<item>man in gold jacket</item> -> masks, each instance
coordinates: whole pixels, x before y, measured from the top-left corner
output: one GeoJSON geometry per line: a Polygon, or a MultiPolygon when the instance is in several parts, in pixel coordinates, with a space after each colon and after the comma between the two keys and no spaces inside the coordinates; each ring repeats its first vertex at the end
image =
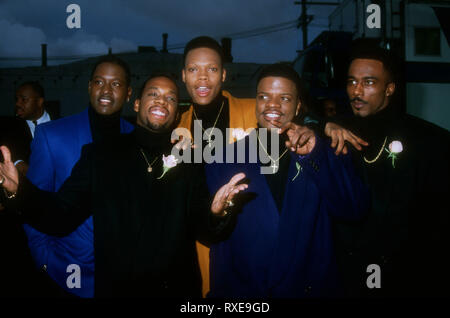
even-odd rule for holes
{"type": "MultiPolygon", "coordinates": [[[[187,91],[192,99],[193,103],[181,116],[179,126],[187,129],[192,132],[194,131],[194,120],[202,120],[202,128],[204,132],[209,128],[219,128],[224,134],[227,128],[239,128],[244,130],[255,128],[257,124],[255,113],[255,99],[246,99],[236,98],[226,91],[222,91],[222,85],[226,78],[226,71],[223,66],[223,52],[221,46],[214,39],[203,36],[192,39],[186,46],[184,52],[184,67],[182,71],[182,78],[186,86],[187,91]]],[[[197,250],[203,283],[202,290],[204,298],[209,290],[209,248],[197,241],[197,250]]],[[[234,141],[233,133],[230,135],[229,143],[234,141]]],[[[202,146],[205,146],[205,140],[202,146]]]]}

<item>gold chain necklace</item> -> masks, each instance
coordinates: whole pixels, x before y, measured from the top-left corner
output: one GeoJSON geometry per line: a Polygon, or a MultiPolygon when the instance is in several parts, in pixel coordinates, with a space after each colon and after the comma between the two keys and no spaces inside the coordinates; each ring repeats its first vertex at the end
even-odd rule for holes
{"type": "Polygon", "coordinates": [[[160,156],[156,156],[152,163],[150,164],[142,148],[140,148],[140,151],[144,158],[144,159],[146,162],[148,166],[147,170],[149,174],[150,173],[152,172],[152,166],[158,158],[160,156]]]}
{"type": "Polygon", "coordinates": [[[259,135],[257,136],[259,143],[266,154],[269,158],[271,160],[272,164],[270,167],[273,169],[273,173],[275,173],[279,166],[276,163],[287,153],[288,149],[286,148],[284,152],[275,160],[270,156],[262,143],[259,138],[259,135]]]}
{"type": "MultiPolygon", "coordinates": [[[[222,108],[223,110],[224,101],[222,101],[221,107],[219,111],[218,116],[217,116],[213,126],[209,135],[207,133],[208,137],[208,145],[210,148],[212,143],[211,136],[212,134],[216,125],[221,114],[222,108]]],[[[193,107],[193,112],[196,120],[200,120],[199,119],[195,111],[194,105],[193,107]]],[[[200,125],[204,133],[205,132],[206,132],[202,125],[200,125]]]]}
{"type": "Polygon", "coordinates": [[[365,162],[370,164],[376,162],[382,153],[385,146],[387,139],[387,135],[384,140],[383,144],[379,152],[376,157],[372,160],[368,160],[364,155],[363,158],[365,162]]]}

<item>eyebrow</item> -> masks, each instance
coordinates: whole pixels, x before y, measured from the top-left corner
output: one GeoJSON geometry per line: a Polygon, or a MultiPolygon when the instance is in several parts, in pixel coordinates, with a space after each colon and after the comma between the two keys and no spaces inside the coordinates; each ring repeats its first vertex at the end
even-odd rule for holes
{"type": "Polygon", "coordinates": [[[192,63],[188,63],[187,62],[186,67],[189,66],[196,66],[198,65],[203,66],[201,65],[210,66],[218,66],[221,64],[218,62],[204,62],[206,63],[200,62],[190,62],[192,63]]]}
{"type": "MultiPolygon", "coordinates": [[[[378,80],[378,78],[374,76],[368,76],[361,78],[365,80],[369,79],[373,79],[378,80]]],[[[346,78],[350,79],[354,79],[357,77],[353,76],[349,76],[346,78]]]]}
{"type": "MultiPolygon", "coordinates": [[[[161,88],[159,87],[152,86],[147,89],[153,89],[157,90],[161,88]]],[[[172,90],[169,90],[169,92],[176,95],[176,92],[172,90]]]]}
{"type": "MultiPolygon", "coordinates": [[[[279,95],[286,95],[293,96],[295,95],[291,93],[287,93],[288,92],[284,93],[280,93],[279,95]]],[[[259,94],[273,94],[268,92],[263,91],[259,91],[259,92],[256,93],[259,94]]]]}
{"type": "MultiPolygon", "coordinates": [[[[93,76],[92,79],[96,79],[98,78],[103,79],[106,77],[99,75],[95,75],[97,76],[93,76]]],[[[127,81],[118,77],[113,77],[112,80],[125,81],[127,81]]]]}

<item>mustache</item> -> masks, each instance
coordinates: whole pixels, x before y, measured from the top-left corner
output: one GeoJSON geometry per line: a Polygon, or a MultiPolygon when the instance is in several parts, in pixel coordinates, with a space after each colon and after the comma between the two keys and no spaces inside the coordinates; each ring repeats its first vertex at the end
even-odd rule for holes
{"type": "Polygon", "coordinates": [[[365,104],[369,103],[367,101],[363,100],[358,97],[354,97],[356,98],[350,99],[350,102],[360,102],[365,104]]]}

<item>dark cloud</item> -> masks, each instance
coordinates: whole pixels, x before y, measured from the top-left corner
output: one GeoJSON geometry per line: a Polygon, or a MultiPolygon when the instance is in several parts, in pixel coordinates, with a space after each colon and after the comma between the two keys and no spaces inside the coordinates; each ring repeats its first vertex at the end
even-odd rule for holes
{"type": "MultiPolygon", "coordinates": [[[[136,50],[137,45],[148,45],[160,47],[162,42],[162,33],[169,33],[169,44],[182,44],[199,35],[209,35],[217,38],[223,35],[259,28],[294,20],[300,15],[300,7],[295,5],[293,0],[177,0],[155,1],[142,0],[128,1],[119,0],[99,1],[77,0],[68,1],[48,0],[35,1],[27,0],[17,1],[0,1],[0,35],[3,41],[0,51],[0,57],[22,56],[40,56],[40,44],[45,41],[48,45],[49,55],[58,56],[105,54],[110,46],[115,52],[136,50]],[[81,30],[70,29],[66,28],[66,8],[71,2],[81,6],[81,30]]],[[[247,62],[268,63],[283,60],[292,60],[295,56],[301,40],[300,32],[296,28],[249,38],[233,40],[233,55],[236,62],[247,62]]],[[[327,17],[333,8],[310,6],[308,13],[315,15],[315,25],[310,27],[310,40],[327,26],[327,17]]]]}

